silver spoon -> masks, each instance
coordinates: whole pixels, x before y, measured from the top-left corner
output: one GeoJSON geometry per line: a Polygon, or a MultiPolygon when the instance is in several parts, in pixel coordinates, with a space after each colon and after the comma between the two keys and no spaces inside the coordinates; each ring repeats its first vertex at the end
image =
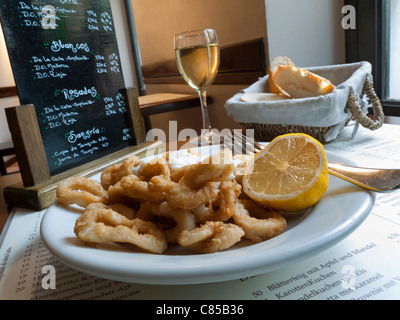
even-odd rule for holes
{"type": "Polygon", "coordinates": [[[359,186],[365,188],[375,191],[381,192],[394,190],[399,188],[400,184],[400,169],[384,169],[366,168],[350,166],[334,163],[328,163],[328,169],[329,173],[335,176],[345,180],[349,182],[359,186]]]}
{"type": "MultiPolygon", "coordinates": [[[[328,172],[332,175],[356,185],[373,191],[380,192],[390,191],[398,189],[400,186],[400,169],[381,169],[357,167],[333,163],[328,163],[328,172]]],[[[235,139],[233,139],[236,144],[239,139],[243,150],[249,150],[249,146],[255,154],[266,147],[234,130],[235,139]]]]}

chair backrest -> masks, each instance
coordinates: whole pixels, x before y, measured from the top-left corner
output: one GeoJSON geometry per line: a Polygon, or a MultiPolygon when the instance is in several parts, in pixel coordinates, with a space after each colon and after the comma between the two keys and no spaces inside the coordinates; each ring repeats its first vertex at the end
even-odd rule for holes
{"type": "Polygon", "coordinates": [[[16,96],[18,95],[17,90],[15,86],[7,86],[9,87],[4,87],[0,88],[0,99],[2,98],[6,98],[16,96]]]}
{"type": "MultiPolygon", "coordinates": [[[[258,80],[262,76],[266,75],[267,63],[264,40],[262,37],[255,39],[221,47],[221,53],[220,64],[216,78],[212,84],[251,84],[258,80]]],[[[184,84],[185,82],[178,70],[174,59],[158,63],[142,66],[142,70],[144,81],[148,84],[184,84]]]]}

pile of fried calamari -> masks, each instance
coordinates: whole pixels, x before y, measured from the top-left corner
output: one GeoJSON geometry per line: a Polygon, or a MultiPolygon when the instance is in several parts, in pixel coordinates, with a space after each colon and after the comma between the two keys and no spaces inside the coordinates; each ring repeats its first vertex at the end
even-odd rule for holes
{"type": "Polygon", "coordinates": [[[78,205],[85,210],[77,219],[74,229],[77,238],[86,244],[93,245],[104,243],[129,243],[143,251],[161,254],[167,249],[169,244],[177,244],[197,253],[211,253],[226,249],[245,238],[257,243],[271,238],[281,233],[287,224],[283,216],[279,213],[258,205],[243,194],[240,182],[247,157],[243,156],[238,165],[235,166],[231,152],[224,150],[219,154],[207,157],[199,162],[183,166],[172,166],[169,153],[144,163],[136,156],[131,156],[122,163],[109,166],[101,173],[101,182],[83,177],[72,177],[60,183],[57,189],[57,201],[64,205],[78,205]]]}

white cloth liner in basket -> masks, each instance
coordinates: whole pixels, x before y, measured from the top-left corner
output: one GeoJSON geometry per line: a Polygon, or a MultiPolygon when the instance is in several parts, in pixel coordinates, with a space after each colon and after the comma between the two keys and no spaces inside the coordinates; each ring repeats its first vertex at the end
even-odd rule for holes
{"type": "Polygon", "coordinates": [[[369,106],[367,101],[363,97],[364,83],[368,78],[372,83],[372,77],[371,72],[372,68],[370,62],[359,62],[355,63],[308,68],[306,68],[310,71],[330,80],[337,88],[331,93],[323,96],[308,98],[275,101],[245,102],[239,100],[244,93],[253,92],[269,92],[267,82],[268,76],[263,77],[240,93],[236,94],[225,103],[225,108],[228,114],[233,117],[236,122],[243,124],[249,123],[256,124],[279,125],[288,125],[318,127],[329,127],[328,131],[325,135],[325,142],[335,139],[352,116],[352,111],[346,105],[349,98],[351,88],[358,100],[359,107],[366,113],[369,106]]]}

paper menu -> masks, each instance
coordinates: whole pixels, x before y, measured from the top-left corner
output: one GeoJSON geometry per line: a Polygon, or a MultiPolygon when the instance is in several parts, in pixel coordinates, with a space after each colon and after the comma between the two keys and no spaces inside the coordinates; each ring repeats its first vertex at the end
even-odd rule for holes
{"type": "MultiPolygon", "coordinates": [[[[354,233],[330,249],[320,254],[295,265],[263,275],[219,283],[177,286],[160,286],[124,283],[93,277],[70,268],[51,255],[41,241],[39,233],[40,220],[44,212],[35,212],[29,213],[19,210],[15,212],[0,252],[0,299],[159,299],[163,300],[208,299],[256,299],[285,300],[302,299],[306,300],[321,299],[400,299],[400,256],[396,254],[400,248],[400,226],[397,220],[398,214],[392,221],[388,212],[397,208],[379,202],[370,216],[354,233]],[[54,267],[55,277],[55,288],[51,288],[50,273],[45,266],[54,267]]],[[[395,200],[400,202],[400,195],[396,194],[395,200]]]]}
{"type": "MultiPolygon", "coordinates": [[[[168,300],[203,299],[213,300],[222,299],[276,300],[315,299],[400,299],[400,258],[398,254],[400,247],[400,191],[378,195],[376,204],[371,214],[363,224],[348,237],[324,252],[304,261],[278,271],[244,279],[210,284],[175,286],[163,286],[123,283],[94,277],[74,270],[66,266],[50,254],[41,241],[39,232],[40,222],[44,212],[32,212],[21,209],[16,209],[3,235],[0,252],[0,299],[153,299],[168,300]]],[[[348,157],[360,154],[360,143],[344,151],[348,157]]],[[[330,143],[329,148],[346,148],[346,144],[338,142],[330,143]]],[[[385,145],[396,151],[397,142],[392,140],[385,145]]],[[[364,144],[362,149],[372,153],[364,144]]],[[[397,136],[390,132],[389,138],[397,136]]],[[[376,144],[380,139],[370,142],[376,144]]],[[[388,153],[386,161],[391,160],[388,153]]],[[[365,132],[359,131],[360,137],[365,132]]]]}
{"type": "Polygon", "coordinates": [[[400,135],[400,126],[398,125],[385,124],[383,127],[373,132],[367,129],[360,127],[354,138],[352,138],[352,126],[346,127],[337,139],[325,145],[325,149],[329,151],[335,152],[354,161],[360,166],[382,168],[400,168],[400,140],[395,138],[400,135]]]}

